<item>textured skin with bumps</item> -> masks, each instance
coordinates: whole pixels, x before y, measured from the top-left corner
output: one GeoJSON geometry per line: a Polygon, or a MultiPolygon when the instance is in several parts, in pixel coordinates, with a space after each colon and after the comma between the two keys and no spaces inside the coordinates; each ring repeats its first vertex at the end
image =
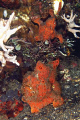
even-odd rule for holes
{"type": "Polygon", "coordinates": [[[53,107],[57,107],[63,104],[63,100],[64,101],[62,97],[61,96],[61,89],[59,83],[55,80],[56,72],[56,67],[58,66],[59,62],[59,60],[54,60],[56,61],[49,62],[48,65],[43,64],[41,61],[38,61],[34,70],[34,72],[33,72],[29,75],[30,74],[26,74],[23,80],[22,88],[23,98],[22,96],[22,101],[26,102],[30,105],[31,109],[31,113],[39,112],[39,109],[44,108],[42,107],[49,105],[47,104],[53,103],[53,107]]]}

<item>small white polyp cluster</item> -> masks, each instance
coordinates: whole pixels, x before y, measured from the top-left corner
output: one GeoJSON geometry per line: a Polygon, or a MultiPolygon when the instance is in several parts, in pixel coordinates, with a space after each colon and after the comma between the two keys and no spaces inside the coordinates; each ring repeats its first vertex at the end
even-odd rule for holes
{"type": "Polygon", "coordinates": [[[1,18],[0,21],[0,46],[2,49],[2,51],[0,51],[0,61],[2,65],[3,68],[6,64],[6,60],[7,61],[11,62],[19,66],[19,64],[16,59],[17,56],[16,55],[14,56],[10,56],[9,53],[13,51],[12,50],[15,48],[12,46],[8,46],[3,43],[6,43],[10,36],[13,34],[23,26],[18,26],[17,28],[11,29],[10,28],[11,23],[15,15],[14,11],[10,16],[8,20],[5,20],[1,18]]]}

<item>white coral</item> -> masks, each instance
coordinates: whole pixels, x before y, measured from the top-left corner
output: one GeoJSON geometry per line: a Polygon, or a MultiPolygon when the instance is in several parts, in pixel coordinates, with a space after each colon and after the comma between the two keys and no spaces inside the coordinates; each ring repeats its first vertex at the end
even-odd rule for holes
{"type": "Polygon", "coordinates": [[[4,52],[5,51],[0,51],[0,60],[2,64],[2,68],[3,67],[6,65],[6,61],[7,61],[17,64],[19,67],[19,64],[16,59],[17,56],[16,55],[14,56],[10,56],[9,53],[15,48],[11,49],[8,49],[8,50],[4,52]]]}
{"type": "Polygon", "coordinates": [[[76,33],[79,32],[80,32],[80,30],[73,29],[75,28],[79,28],[80,26],[75,24],[74,20],[76,16],[76,15],[77,14],[73,15],[73,10],[71,10],[71,15],[66,17],[65,14],[62,16],[62,20],[63,19],[68,23],[67,28],[68,31],[73,33],[74,35],[74,37],[79,38],[80,38],[79,35],[78,37],[76,33]]]}
{"type": "Polygon", "coordinates": [[[12,46],[8,46],[3,43],[6,43],[10,36],[13,34],[23,26],[18,26],[17,28],[11,29],[10,28],[11,23],[14,17],[15,13],[13,12],[10,16],[10,18],[8,20],[0,19],[0,47],[1,47],[3,51],[0,51],[0,62],[2,63],[2,67],[4,67],[6,65],[6,61],[8,61],[16,64],[19,65],[19,64],[16,59],[17,56],[16,55],[14,56],[10,56],[9,53],[13,51],[12,50],[15,48],[12,46]]]}

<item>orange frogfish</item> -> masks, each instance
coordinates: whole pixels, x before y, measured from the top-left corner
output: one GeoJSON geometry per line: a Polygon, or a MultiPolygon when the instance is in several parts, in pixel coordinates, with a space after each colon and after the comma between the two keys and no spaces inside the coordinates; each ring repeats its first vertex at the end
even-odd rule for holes
{"type": "Polygon", "coordinates": [[[55,29],[56,25],[56,23],[53,11],[51,8],[49,11],[49,13],[51,17],[49,17],[44,23],[41,19],[40,16],[32,17],[32,21],[40,26],[39,27],[38,33],[39,34],[35,35],[34,36],[35,41],[43,41],[50,40],[56,38],[58,38],[61,44],[62,42],[63,44],[63,40],[64,42],[62,35],[58,33],[55,29]]]}
{"type": "Polygon", "coordinates": [[[59,83],[55,80],[56,74],[56,67],[58,66],[59,62],[58,58],[57,60],[50,62],[46,65],[40,61],[38,61],[34,70],[35,71],[30,74],[26,73],[24,78],[23,81],[21,91],[22,89],[22,95],[23,93],[22,100],[23,102],[27,102],[30,105],[31,109],[31,113],[35,113],[40,111],[39,110],[45,106],[46,106],[51,103],[53,103],[53,107],[57,107],[62,105],[64,101],[62,97],[61,96],[61,89],[59,83]]]}

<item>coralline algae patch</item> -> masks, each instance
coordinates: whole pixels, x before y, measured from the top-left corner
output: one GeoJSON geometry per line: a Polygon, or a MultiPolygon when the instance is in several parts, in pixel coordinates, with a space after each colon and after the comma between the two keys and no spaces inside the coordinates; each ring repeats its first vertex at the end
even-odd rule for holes
{"type": "Polygon", "coordinates": [[[2,115],[4,119],[4,114],[6,116],[6,120],[12,117],[13,118],[17,116],[23,109],[24,108],[23,104],[21,100],[21,95],[19,89],[20,91],[20,86],[19,82],[15,81],[15,82],[17,85],[16,84],[17,88],[17,90],[15,86],[13,89],[13,85],[12,86],[11,88],[11,83],[12,85],[13,83],[12,81],[5,80],[7,81],[5,83],[9,82],[8,86],[7,84],[4,84],[3,82],[4,88],[5,89],[7,90],[4,92],[3,93],[3,89],[1,90],[0,95],[0,119],[2,115]],[[10,89],[9,87],[10,85],[10,89]]]}
{"type": "Polygon", "coordinates": [[[0,114],[4,114],[7,115],[8,118],[12,117],[16,117],[20,112],[21,111],[22,111],[24,107],[23,108],[23,103],[19,100],[18,91],[11,91],[13,90],[9,91],[5,94],[7,95],[2,95],[0,99],[0,114]],[[14,94],[13,95],[13,93],[14,93],[14,94]]]}

